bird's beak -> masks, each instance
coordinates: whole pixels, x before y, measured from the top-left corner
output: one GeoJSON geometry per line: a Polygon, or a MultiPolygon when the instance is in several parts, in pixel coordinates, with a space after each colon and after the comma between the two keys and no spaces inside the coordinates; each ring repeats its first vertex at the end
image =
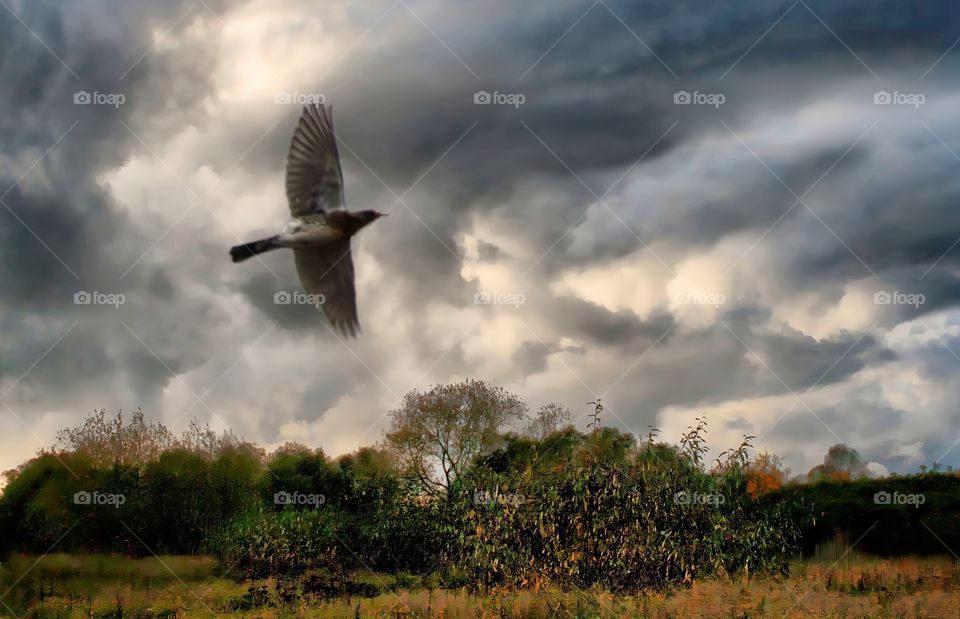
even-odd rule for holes
{"type": "Polygon", "coordinates": [[[388,216],[388,213],[386,213],[376,212],[376,218],[380,218],[383,217],[388,216]]]}

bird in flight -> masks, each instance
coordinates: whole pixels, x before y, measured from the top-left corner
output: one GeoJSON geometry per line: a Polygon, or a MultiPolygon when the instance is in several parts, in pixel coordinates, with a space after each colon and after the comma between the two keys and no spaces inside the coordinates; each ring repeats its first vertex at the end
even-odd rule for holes
{"type": "Polygon", "coordinates": [[[240,262],[267,251],[282,248],[292,248],[300,282],[307,293],[321,295],[323,310],[329,322],[345,336],[355,336],[359,329],[350,240],[359,230],[386,214],[371,210],[350,212],[345,209],[343,178],[330,108],[325,105],[305,105],[294,132],[286,162],[286,194],[292,217],[280,234],[232,247],[230,252],[233,262],[240,262]]]}

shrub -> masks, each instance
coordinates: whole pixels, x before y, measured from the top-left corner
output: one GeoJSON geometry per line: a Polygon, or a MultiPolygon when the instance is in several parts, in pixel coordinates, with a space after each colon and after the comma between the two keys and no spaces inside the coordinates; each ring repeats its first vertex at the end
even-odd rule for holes
{"type": "Polygon", "coordinates": [[[649,443],[632,452],[618,433],[609,429],[586,436],[566,467],[542,466],[546,460],[537,451],[511,448],[525,462],[507,462],[506,453],[494,454],[485,461],[497,464],[496,471],[479,464],[452,486],[445,509],[447,532],[458,540],[457,566],[474,582],[483,585],[529,586],[552,582],[586,588],[598,584],[615,591],[665,587],[707,574],[746,571],[782,572],[799,539],[799,528],[792,522],[796,514],[784,503],[755,500],[748,491],[742,461],[734,461],[714,473],[705,472],[693,455],[700,453],[694,443],[687,452],[649,443]]]}
{"type": "Polygon", "coordinates": [[[232,520],[212,535],[209,541],[210,550],[228,567],[244,572],[255,578],[281,574],[301,572],[308,569],[325,568],[339,572],[350,567],[338,553],[339,537],[343,523],[341,514],[333,509],[302,510],[290,509],[277,513],[265,508],[257,508],[232,520]]]}

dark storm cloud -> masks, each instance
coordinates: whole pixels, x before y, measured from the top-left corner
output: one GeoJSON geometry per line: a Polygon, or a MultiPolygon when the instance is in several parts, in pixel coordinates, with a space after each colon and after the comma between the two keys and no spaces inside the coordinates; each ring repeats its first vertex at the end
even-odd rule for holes
{"type": "Polygon", "coordinates": [[[511,360],[513,364],[521,374],[524,377],[541,372],[547,367],[547,360],[551,352],[550,348],[543,343],[530,341],[524,341],[514,354],[511,360]]]}
{"type": "MultiPolygon", "coordinates": [[[[959,153],[954,117],[943,110],[956,88],[955,53],[917,80],[960,35],[960,20],[953,2],[843,2],[607,2],[615,17],[601,4],[561,2],[540,9],[507,3],[449,6],[410,2],[443,43],[399,4],[329,72],[316,68],[314,83],[288,88],[322,93],[333,103],[347,177],[347,203],[353,208],[385,208],[416,182],[386,222],[365,231],[356,248],[377,263],[378,294],[360,299],[361,322],[390,299],[389,319],[373,326],[388,344],[369,338],[359,344],[366,366],[333,345],[310,305],[275,303],[276,292],[299,290],[290,256],[275,254],[241,271],[225,261],[222,232],[180,226],[124,276],[126,270],[171,222],[117,203],[100,177],[139,156],[148,157],[189,126],[205,137],[182,154],[189,167],[209,169],[248,189],[279,178],[297,109],[246,101],[215,117],[204,108],[218,49],[216,17],[184,0],[176,2],[23,3],[12,7],[80,77],[76,79],[8,12],[0,10],[0,79],[19,86],[0,93],[0,194],[72,124],[79,122],[46,159],[3,199],[18,216],[0,208],[0,324],[9,337],[0,356],[0,380],[11,382],[74,322],[81,321],[25,380],[23,401],[39,400],[45,388],[64,402],[99,385],[119,398],[156,398],[171,378],[243,349],[260,335],[212,299],[234,296],[266,324],[277,321],[284,345],[307,347],[315,365],[303,370],[294,407],[250,422],[248,428],[269,440],[278,436],[278,417],[317,420],[342,398],[380,389],[371,372],[386,374],[394,363],[434,368],[429,380],[472,375],[481,363],[463,342],[436,339],[438,307],[470,310],[479,282],[464,275],[464,238],[479,217],[491,217],[523,238],[532,256],[543,256],[516,289],[529,297],[518,313],[544,340],[523,340],[502,365],[507,380],[548,373],[551,355],[573,352],[573,369],[601,388],[626,372],[610,393],[611,408],[641,430],[664,409],[784,394],[788,389],[750,356],[753,349],[792,390],[850,381],[866,370],[905,360],[882,344],[883,334],[841,333],[818,340],[775,322],[773,309],[803,291],[835,306],[851,281],[880,276],[873,288],[926,295],[922,307],[887,306],[877,323],[880,329],[957,304],[960,221],[953,208],[960,196],[960,163],[917,119],[959,153]],[[800,193],[831,171],[805,200],[817,215],[797,205],[764,238],[775,250],[757,272],[779,288],[772,297],[731,302],[721,316],[743,342],[720,323],[692,329],[661,305],[645,316],[550,292],[549,281],[565,271],[625,258],[650,243],[669,245],[667,269],[688,253],[707,251],[731,235],[761,236],[792,206],[800,193]],[[874,119],[873,92],[905,84],[930,94],[921,116],[884,121],[855,147],[850,146],[874,119]],[[813,105],[839,100],[863,103],[863,124],[827,132],[798,114],[813,105]],[[151,51],[131,66],[186,11],[206,16],[212,29],[203,40],[151,51]],[[69,302],[76,290],[122,291],[129,301],[111,314],[69,302]],[[76,90],[124,93],[121,108],[73,105],[76,90]],[[673,104],[677,90],[724,93],[720,109],[673,104]],[[474,104],[476,91],[523,94],[520,107],[474,104]],[[594,353],[613,358],[614,375],[592,375],[594,353]],[[76,275],[52,256],[22,224],[34,230],[76,275]],[[589,13],[558,42],[558,38],[589,8],[589,13]],[[793,5],[789,13],[757,43],[758,38],[793,5]]],[[[390,4],[380,3],[343,11],[311,6],[349,46],[390,4]]],[[[929,378],[945,381],[957,360],[934,346],[914,360],[929,378]]],[[[869,403],[822,410],[842,435],[871,416],[869,403]]],[[[480,239],[481,265],[509,265],[516,256],[496,237],[480,239]]],[[[896,425],[908,414],[878,401],[876,419],[896,425]]],[[[245,382],[239,375],[236,398],[270,389],[265,379],[245,382]]],[[[837,442],[821,428],[776,436],[837,442]]],[[[176,39],[194,22],[191,15],[167,35],[176,39]]],[[[285,218],[282,194],[268,207],[285,218]]],[[[207,2],[214,13],[226,14],[229,3],[207,2]]],[[[738,417],[728,427],[744,429],[754,420],[738,417]]],[[[835,110],[827,105],[817,116],[827,122],[835,110]]]]}
{"type": "Polygon", "coordinates": [[[320,309],[316,306],[304,303],[284,303],[287,299],[287,293],[292,290],[300,290],[296,285],[284,285],[269,274],[263,273],[257,273],[241,287],[251,304],[259,310],[268,318],[277,322],[279,326],[286,328],[304,328],[312,330],[316,327],[320,309]]]}
{"type": "MultiPolygon", "coordinates": [[[[522,118],[575,172],[584,173],[629,165],[682,113],[698,110],[673,106],[673,92],[708,79],[723,90],[715,80],[794,2],[786,1],[758,5],[743,2],[707,7],[701,2],[673,3],[609,3],[610,8],[650,45],[668,66],[676,65],[677,79],[601,5],[596,6],[521,81],[520,77],[591,4],[571,2],[546,16],[523,12],[517,24],[495,23],[487,35],[461,40],[457,52],[481,79],[477,80],[451,55],[428,53],[437,43],[427,32],[405,39],[392,55],[389,74],[383,71],[380,50],[359,51],[315,90],[339,95],[335,100],[354,113],[337,121],[342,132],[359,136],[356,143],[374,167],[394,172],[426,165],[459,135],[465,118],[478,119],[488,140],[477,142],[477,149],[500,154],[478,167],[468,148],[451,153],[451,162],[464,162],[457,181],[482,181],[485,187],[540,170],[568,174],[516,121],[522,118]],[[473,91],[500,87],[503,92],[521,92],[527,97],[523,106],[473,106],[473,91]],[[435,70],[446,78],[440,81],[417,65],[425,55],[440,58],[435,70]],[[428,90],[414,97],[408,82],[428,90]],[[605,66],[623,67],[604,74],[605,66]]],[[[812,2],[807,4],[856,50],[881,63],[903,51],[935,60],[960,34],[955,8],[948,2],[925,3],[906,14],[893,3],[886,3],[878,15],[875,2],[836,3],[812,2]]],[[[744,72],[769,70],[773,61],[801,72],[815,67],[824,84],[839,76],[871,77],[868,71],[800,4],[742,61],[744,72]],[[845,63],[823,66],[823,59],[842,57],[845,63]]],[[[681,136],[693,136],[717,116],[695,115],[660,146],[662,153],[681,136]]],[[[402,14],[386,18],[373,32],[383,34],[407,20],[402,14]]],[[[779,95],[754,88],[740,99],[745,103],[779,95]]],[[[820,84],[798,83],[790,92],[820,88],[820,84]]],[[[467,195],[476,195],[476,185],[461,186],[467,195]]]]}
{"type": "Polygon", "coordinates": [[[609,395],[615,410],[636,410],[638,402],[653,412],[667,406],[703,406],[733,400],[800,394],[814,385],[825,386],[847,380],[871,364],[875,365],[892,360],[892,351],[883,348],[871,335],[844,333],[821,341],[791,330],[772,334],[764,323],[739,320],[686,333],[672,332],[672,342],[666,337],[647,353],[650,343],[632,355],[624,355],[625,363],[637,361],[609,395]]]}
{"type": "Polygon", "coordinates": [[[495,261],[500,250],[496,244],[480,240],[478,244],[478,251],[480,259],[484,261],[495,261]]]}
{"type": "Polygon", "coordinates": [[[949,250],[960,236],[960,222],[953,215],[952,205],[960,198],[960,180],[954,172],[960,164],[947,149],[960,149],[960,143],[946,118],[926,118],[931,131],[893,127],[879,139],[871,140],[872,154],[862,165],[849,167],[839,178],[845,183],[843,208],[824,209],[822,224],[807,213],[801,228],[829,227],[846,245],[836,241],[814,255],[810,247],[794,241],[798,259],[795,263],[799,280],[867,271],[867,267],[883,276],[884,283],[905,283],[910,278],[910,287],[942,303],[942,293],[956,289],[955,277],[943,270],[956,264],[960,255],[949,250]],[[939,285],[919,280],[934,264],[930,275],[939,285]]]}
{"type": "Polygon", "coordinates": [[[754,427],[743,417],[741,416],[726,423],[726,428],[731,430],[735,430],[747,432],[754,432],[754,427]]]}
{"type": "Polygon", "coordinates": [[[957,375],[957,370],[960,365],[960,360],[957,356],[960,352],[960,336],[951,334],[937,335],[925,324],[921,324],[916,327],[914,335],[927,340],[924,344],[915,348],[904,354],[905,358],[912,363],[920,375],[940,383],[954,380],[957,375]]]}
{"type": "Polygon", "coordinates": [[[547,317],[556,326],[558,333],[576,337],[585,337],[592,344],[621,347],[626,350],[649,346],[657,340],[670,338],[670,328],[675,322],[669,314],[659,315],[645,321],[638,318],[634,313],[627,311],[612,312],[591,303],[571,298],[560,298],[546,307],[547,317]]]}
{"type": "MultiPolygon", "coordinates": [[[[0,10],[0,81],[18,86],[0,92],[0,143],[4,164],[0,169],[0,188],[6,208],[0,209],[0,311],[4,316],[4,349],[0,375],[7,385],[21,375],[75,323],[66,336],[7,398],[18,403],[42,401],[50,405],[90,404],[97,391],[114,390],[125,398],[144,398],[123,406],[154,398],[173,373],[199,361],[196,324],[179,331],[188,337],[173,344],[157,340],[179,320],[169,309],[180,308],[201,319],[210,312],[171,285],[163,267],[148,257],[121,279],[154,239],[140,233],[97,177],[119,166],[143,147],[125,126],[152,136],[152,119],[192,108],[209,88],[199,78],[210,50],[189,46],[178,53],[157,52],[134,64],[154,43],[154,27],[170,25],[192,5],[185,2],[123,3],[92,2],[69,6],[54,2],[13,3],[11,7],[43,43],[8,10],[0,10]],[[80,291],[123,294],[127,302],[120,307],[74,305],[74,294],[80,291]],[[123,95],[123,105],[75,104],[79,92],[123,95]],[[132,326],[163,360],[162,364],[120,324],[120,319],[132,326]]],[[[223,10],[225,2],[210,2],[211,10],[223,10]]],[[[179,29],[193,21],[185,18],[179,29]]]]}
{"type": "Polygon", "coordinates": [[[769,430],[770,437],[780,437],[786,442],[793,442],[798,448],[811,443],[836,441],[849,444],[857,449],[865,462],[898,460],[890,455],[905,444],[904,438],[889,438],[891,429],[901,426],[910,416],[906,411],[865,399],[853,399],[831,406],[796,406],[769,430]],[[863,449],[855,443],[869,443],[863,449]]]}
{"type": "Polygon", "coordinates": [[[822,341],[817,340],[798,332],[786,332],[754,336],[747,342],[764,360],[771,372],[791,390],[800,391],[815,385],[827,385],[845,380],[865,367],[870,362],[878,359],[891,360],[891,351],[878,350],[878,342],[871,335],[843,333],[822,341]]]}

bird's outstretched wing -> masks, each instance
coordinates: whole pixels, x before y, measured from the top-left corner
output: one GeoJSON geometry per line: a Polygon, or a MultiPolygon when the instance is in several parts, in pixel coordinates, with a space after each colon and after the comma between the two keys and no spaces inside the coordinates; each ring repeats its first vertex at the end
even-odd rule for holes
{"type": "Polygon", "coordinates": [[[333,127],[331,110],[328,106],[312,104],[304,108],[294,132],[287,158],[286,169],[286,192],[290,210],[293,216],[297,217],[311,213],[319,213],[344,207],[343,179],[338,149],[333,127]]]}
{"type": "Polygon", "coordinates": [[[295,249],[295,263],[303,287],[309,294],[320,294],[324,296],[322,308],[330,324],[345,336],[355,336],[360,329],[357,313],[354,273],[349,238],[329,244],[321,249],[295,249]]]}

